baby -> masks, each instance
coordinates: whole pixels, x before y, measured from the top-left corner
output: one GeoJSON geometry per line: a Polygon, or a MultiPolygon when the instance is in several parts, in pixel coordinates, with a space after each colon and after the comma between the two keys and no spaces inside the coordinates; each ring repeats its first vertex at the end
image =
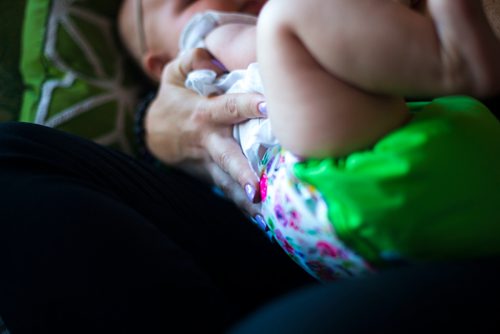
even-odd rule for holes
{"type": "MultiPolygon", "coordinates": [[[[259,62],[264,68],[261,73],[256,65],[256,17],[266,1],[194,1],[127,0],[120,15],[120,30],[130,51],[153,80],[158,81],[164,65],[184,49],[204,46],[232,72],[221,77],[206,71],[191,73],[186,84],[204,95],[243,91],[265,92],[259,78],[262,72],[273,128],[286,150],[280,147],[271,133],[268,121],[235,127],[235,133],[252,165],[261,178],[262,208],[268,230],[287,253],[313,276],[325,281],[370,272],[372,265],[383,266],[392,261],[422,260],[496,254],[499,232],[489,233],[496,228],[494,204],[498,199],[498,154],[491,154],[500,147],[498,124],[481,103],[466,97],[450,97],[427,102],[406,104],[400,93],[423,94],[434,92],[461,92],[463,87],[435,87],[425,92],[431,80],[414,80],[409,84],[402,71],[390,71],[384,76],[376,72],[382,62],[352,62],[349,68],[339,67],[332,59],[342,59],[340,51],[323,44],[314,62],[303,45],[294,44],[284,53],[286,38],[272,40],[286,17],[298,12],[310,14],[309,9],[314,8],[341,15],[351,7],[359,13],[368,2],[338,2],[328,2],[308,3],[303,11],[298,10],[305,3],[272,0],[259,26],[259,62]],[[383,83],[403,82],[396,95],[392,86],[373,85],[373,79],[384,78],[383,83]],[[371,72],[378,74],[365,79],[355,76],[371,72]],[[289,66],[298,55],[306,55],[295,65],[289,66]],[[321,62],[321,54],[328,54],[328,60],[321,62]],[[478,193],[487,195],[479,201],[478,193]],[[299,73],[307,73],[299,81],[299,73]],[[281,52],[279,59],[272,56],[281,52]]],[[[424,22],[424,16],[411,14],[405,7],[427,12],[426,2],[404,1],[407,7],[380,4],[379,8],[424,22]]],[[[424,76],[432,71],[426,69],[426,58],[419,59],[399,57],[411,63],[403,70],[414,72],[417,64],[424,76]]],[[[334,26],[331,22],[321,22],[321,13],[316,11],[318,28],[334,26]]],[[[401,37],[392,26],[388,41],[401,37]]],[[[405,53],[398,49],[391,50],[387,54],[405,53]]],[[[415,45],[432,45],[432,41],[415,45]]]]}

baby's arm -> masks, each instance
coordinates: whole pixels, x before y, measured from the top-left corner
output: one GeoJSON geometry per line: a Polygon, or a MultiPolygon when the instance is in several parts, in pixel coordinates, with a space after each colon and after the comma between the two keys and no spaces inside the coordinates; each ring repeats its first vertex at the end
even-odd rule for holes
{"type": "Polygon", "coordinates": [[[432,17],[423,15],[392,1],[359,0],[355,1],[332,0],[327,2],[320,0],[272,0],[264,9],[259,19],[258,30],[258,58],[269,108],[269,115],[275,134],[286,149],[304,156],[340,155],[368,146],[409,118],[400,96],[434,96],[463,93],[480,95],[490,93],[500,86],[498,79],[500,72],[500,43],[492,31],[477,0],[429,0],[429,7],[432,17]]]}
{"type": "MultiPolygon", "coordinates": [[[[329,67],[329,62],[336,62],[337,54],[344,52],[334,46],[335,38],[344,38],[345,30],[343,24],[333,22],[331,4],[336,1],[311,0],[306,2],[299,0],[273,0],[267,4],[259,19],[258,28],[258,58],[273,132],[285,149],[303,157],[314,157],[318,158],[344,155],[370,146],[387,133],[403,124],[409,117],[403,98],[369,93],[337,77],[329,67]],[[295,33],[298,24],[298,29],[311,33],[304,39],[295,33]],[[321,54],[324,58],[320,58],[313,51],[321,54]],[[312,47],[309,43],[315,43],[312,47]]],[[[344,20],[348,30],[365,22],[349,23],[353,19],[344,13],[335,19],[344,20]]],[[[352,57],[344,70],[348,71],[359,61],[359,57],[352,57]]],[[[342,1],[337,2],[340,6],[363,1],[342,1]]],[[[365,0],[369,4],[374,0],[365,0]]]]}
{"type": "Polygon", "coordinates": [[[247,68],[248,65],[256,61],[256,26],[248,24],[233,23],[222,25],[213,30],[205,39],[206,46],[210,53],[225,66],[228,70],[243,69],[247,68]]]}
{"type": "Polygon", "coordinates": [[[477,0],[430,0],[421,2],[427,4],[429,15],[424,15],[392,1],[371,1],[367,0],[355,1],[332,0],[327,2],[315,0],[310,2],[278,0],[266,7],[282,7],[275,11],[275,18],[284,17],[285,29],[292,31],[323,67],[338,78],[370,92],[411,96],[432,96],[462,93],[480,96],[491,94],[500,89],[498,77],[500,73],[500,42],[493,32],[485,15],[481,1],[477,0]]]}

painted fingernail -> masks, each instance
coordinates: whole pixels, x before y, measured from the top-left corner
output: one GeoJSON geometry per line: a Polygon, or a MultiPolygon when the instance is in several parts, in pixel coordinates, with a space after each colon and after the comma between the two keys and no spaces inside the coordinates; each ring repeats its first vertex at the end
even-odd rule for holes
{"type": "Polygon", "coordinates": [[[256,191],[254,187],[252,185],[248,184],[246,184],[244,188],[248,199],[249,199],[249,201],[253,202],[255,195],[256,191]]]}
{"type": "Polygon", "coordinates": [[[267,224],[266,224],[264,219],[261,215],[257,214],[253,219],[254,222],[257,227],[264,232],[265,232],[269,229],[267,229],[267,224]]]}
{"type": "Polygon", "coordinates": [[[258,104],[258,110],[262,115],[267,116],[268,112],[267,111],[267,104],[266,102],[262,102],[258,104]]]}
{"type": "Polygon", "coordinates": [[[228,71],[226,67],[218,60],[217,59],[213,59],[212,58],[211,63],[221,70],[225,72],[227,72],[228,71]]]}

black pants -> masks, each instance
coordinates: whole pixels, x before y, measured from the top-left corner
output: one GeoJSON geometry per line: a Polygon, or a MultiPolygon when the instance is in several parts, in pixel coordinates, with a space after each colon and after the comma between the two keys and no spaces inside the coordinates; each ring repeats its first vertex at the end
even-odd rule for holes
{"type": "Polygon", "coordinates": [[[0,314],[11,333],[205,333],[222,332],[230,328],[236,333],[397,333],[448,332],[466,328],[471,332],[487,332],[498,324],[500,309],[500,261],[495,259],[416,266],[391,270],[372,276],[325,285],[317,284],[279,250],[271,244],[232,205],[212,194],[209,188],[181,173],[173,171],[165,175],[128,157],[78,138],[39,126],[16,123],[0,124],[0,314]],[[259,306],[263,307],[260,311],[252,313],[259,306]],[[251,315],[245,322],[240,318],[251,315]]]}
{"type": "Polygon", "coordinates": [[[183,328],[185,332],[214,332],[227,326],[258,306],[294,288],[314,281],[271,243],[230,203],[213,194],[207,186],[179,172],[164,173],[121,154],[73,136],[44,127],[20,123],[0,123],[0,314],[11,333],[165,333],[172,328],[183,328]]]}
{"type": "Polygon", "coordinates": [[[495,258],[415,265],[391,269],[374,275],[336,282],[322,286],[314,286],[301,289],[269,304],[232,328],[231,334],[273,334],[280,333],[293,334],[312,333],[358,334],[373,333],[393,334],[452,333],[500,333],[500,260],[495,258]]]}

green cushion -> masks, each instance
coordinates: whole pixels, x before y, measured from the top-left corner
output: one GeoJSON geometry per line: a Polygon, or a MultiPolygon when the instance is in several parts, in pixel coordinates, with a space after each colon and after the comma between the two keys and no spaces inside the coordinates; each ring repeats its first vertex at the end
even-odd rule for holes
{"type": "Polygon", "coordinates": [[[39,123],[67,131],[128,153],[135,153],[132,129],[134,109],[137,103],[137,87],[130,83],[136,82],[137,74],[123,53],[123,49],[118,42],[115,26],[116,16],[120,0],[27,0],[22,46],[21,70],[26,87],[22,103],[20,121],[39,123]]]}
{"type": "Polygon", "coordinates": [[[25,0],[18,0],[14,1],[0,1],[0,121],[14,120],[18,119],[21,103],[23,88],[22,79],[19,70],[19,62],[21,43],[21,34],[25,3],[25,0]]]}

